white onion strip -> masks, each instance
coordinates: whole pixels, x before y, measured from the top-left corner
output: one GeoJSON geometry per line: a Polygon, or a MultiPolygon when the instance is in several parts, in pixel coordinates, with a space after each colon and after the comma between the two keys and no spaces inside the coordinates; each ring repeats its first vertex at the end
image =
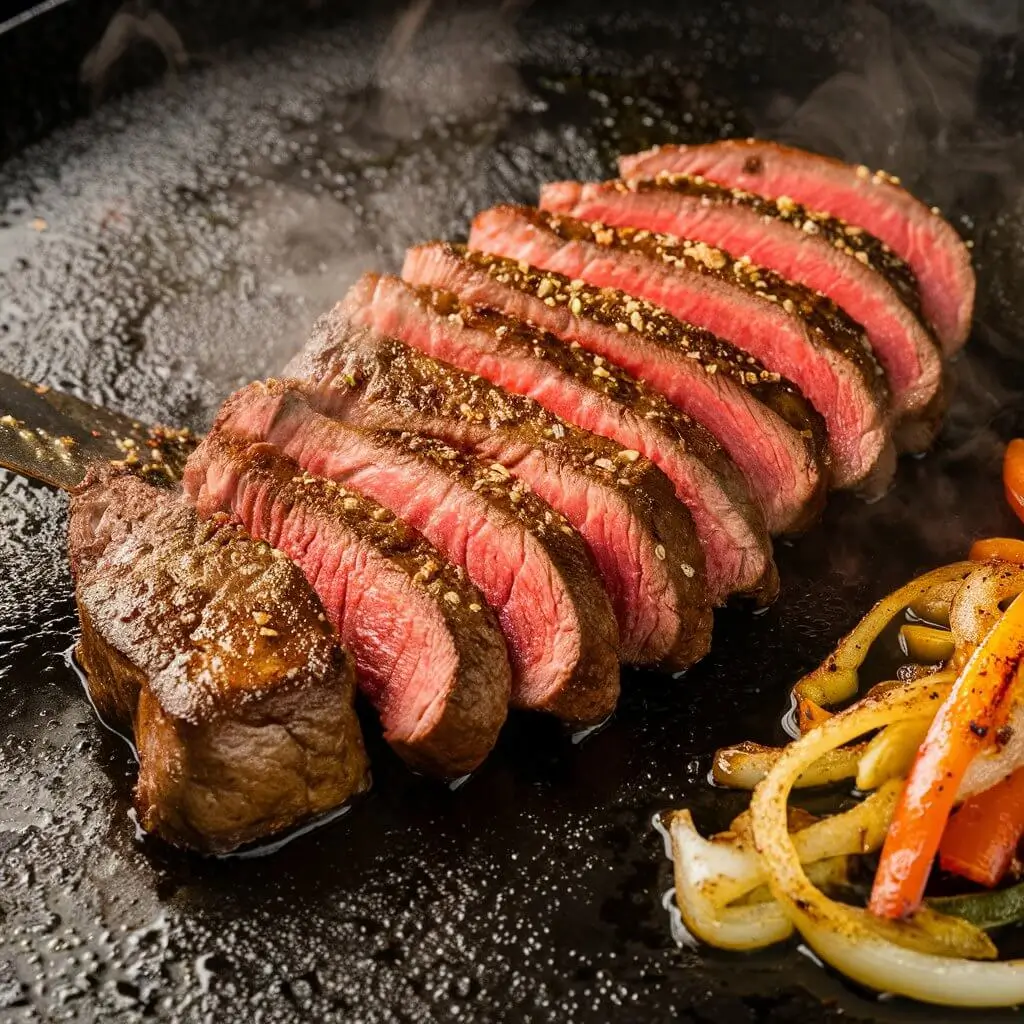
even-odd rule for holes
{"type": "MultiPolygon", "coordinates": [[[[705,840],[697,831],[688,810],[671,813],[666,823],[671,845],[677,904],[686,926],[695,937],[723,949],[755,949],[786,939],[792,932],[792,922],[776,901],[728,906],[763,885],[768,877],[761,858],[751,846],[728,834],[705,840]]],[[[836,878],[847,855],[868,853],[881,848],[901,786],[894,780],[848,811],[816,822],[793,835],[799,860],[808,865],[820,883],[836,878]]]]}

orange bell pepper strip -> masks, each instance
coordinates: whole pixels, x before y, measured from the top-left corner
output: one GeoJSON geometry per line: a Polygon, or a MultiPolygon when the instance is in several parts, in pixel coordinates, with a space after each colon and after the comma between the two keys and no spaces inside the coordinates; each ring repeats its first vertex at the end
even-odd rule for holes
{"type": "Polygon", "coordinates": [[[811,729],[832,717],[832,713],[808,697],[798,697],[797,702],[797,721],[801,734],[805,733],[811,729]]]}
{"type": "Polygon", "coordinates": [[[963,667],[948,697],[940,707],[917,754],[900,797],[882,852],[869,903],[870,912],[885,918],[900,920],[920,907],[929,874],[963,776],[977,752],[992,741],[995,731],[1005,723],[1024,657],[1024,594],[1014,600],[963,667]]]}
{"type": "Polygon", "coordinates": [[[1024,523],[1024,439],[1014,439],[1008,445],[1004,455],[1003,472],[1004,491],[1011,508],[1020,520],[1024,523]]]}
{"type": "Polygon", "coordinates": [[[969,551],[969,558],[973,561],[984,561],[995,559],[1019,565],[1024,565],[1024,541],[1014,538],[995,537],[976,540],[969,551]]]}
{"type": "Polygon", "coordinates": [[[969,798],[949,819],[939,847],[939,863],[943,869],[990,888],[1002,880],[1010,866],[1024,832],[1024,767],[1016,771],[996,785],[969,798]]]}

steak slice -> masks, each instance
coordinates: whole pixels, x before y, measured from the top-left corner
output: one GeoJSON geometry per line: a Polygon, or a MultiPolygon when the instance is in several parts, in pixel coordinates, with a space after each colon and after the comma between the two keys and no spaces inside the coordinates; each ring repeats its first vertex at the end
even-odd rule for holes
{"type": "Polygon", "coordinates": [[[818,457],[825,437],[819,418],[792,385],[709,333],[682,323],[655,305],[611,289],[597,289],[558,274],[540,271],[527,264],[445,243],[431,243],[408,250],[403,275],[413,283],[455,292],[467,303],[495,306],[622,366],[708,428],[742,470],[754,499],[760,504],[770,531],[783,532],[802,528],[818,514],[823,504],[827,474],[818,457]]]}
{"type": "Polygon", "coordinates": [[[352,321],[398,338],[420,350],[515,393],[528,396],[556,415],[641,453],[661,468],[673,483],[677,497],[689,508],[705,555],[709,596],[715,603],[736,592],[756,593],[766,578],[774,580],[768,534],[759,510],[752,501],[739,471],[707,431],[664,399],[600,356],[565,345],[546,332],[488,308],[465,306],[453,293],[414,287],[396,277],[367,274],[350,291],[342,307],[352,321]]]}
{"type": "Polygon", "coordinates": [[[756,139],[739,139],[692,146],[668,146],[619,159],[624,178],[652,178],[663,171],[700,176],[716,183],[776,199],[786,196],[810,209],[823,211],[868,231],[889,246],[912,269],[918,281],[924,315],[933,326],[947,355],[962,347],[969,333],[976,284],[968,249],[951,224],[904,189],[894,176],[780,144],[756,139]]]}
{"type": "Polygon", "coordinates": [[[438,440],[403,432],[362,430],[316,413],[305,399],[297,381],[250,384],[225,403],[215,428],[236,436],[272,443],[309,473],[335,481],[373,499],[426,537],[446,558],[463,569],[496,612],[507,642],[512,671],[512,705],[546,711],[573,722],[598,722],[613,711],[618,695],[618,632],[612,611],[581,538],[571,526],[498,463],[485,463],[438,440]]]}
{"type": "Polygon", "coordinates": [[[857,487],[876,493],[886,488],[896,465],[887,423],[888,390],[862,329],[825,297],[750,263],[739,263],[726,253],[710,246],[634,228],[613,228],[527,207],[501,206],[477,215],[473,223],[470,246],[602,287],[612,287],[661,306],[680,319],[701,327],[735,345],[796,384],[824,419],[828,432],[835,488],[857,487]]]}
{"type": "Polygon", "coordinates": [[[219,854],[290,827],[340,805],[368,786],[367,761],[353,705],[353,668],[323,614],[322,607],[297,568],[266,544],[256,543],[223,515],[200,523],[191,505],[134,477],[93,474],[71,500],[69,545],[83,632],[75,653],[86,674],[89,694],[99,714],[112,725],[133,731],[140,765],[134,800],[141,825],[173,844],[219,854]]]}
{"type": "Polygon", "coordinates": [[[897,441],[908,450],[925,449],[934,437],[935,409],[941,402],[941,361],[939,348],[919,317],[920,307],[913,273],[887,247],[861,229],[804,208],[787,199],[775,201],[712,184],[704,179],[664,174],[653,180],[578,184],[565,182],[543,186],[540,205],[549,210],[618,227],[636,227],[679,236],[724,249],[825,294],[865,328],[875,355],[885,369],[891,391],[894,418],[908,427],[897,434],[897,441]]]}
{"type": "Polygon", "coordinates": [[[305,349],[285,371],[319,383],[309,391],[310,402],[324,413],[364,427],[407,430],[434,437],[502,465],[569,521],[586,543],[616,613],[623,661],[683,669],[708,652],[712,619],[706,596],[704,560],[688,511],[676,499],[670,482],[654,465],[633,451],[571,426],[528,399],[512,394],[370,330],[353,328],[339,306],[319,320],[305,349]]]}
{"type": "Polygon", "coordinates": [[[310,476],[271,445],[246,441],[215,432],[207,437],[189,459],[183,483],[202,516],[225,511],[243,523],[252,534],[277,547],[296,562],[319,595],[327,614],[355,659],[357,683],[380,714],[387,741],[410,765],[446,777],[457,777],[475,769],[492,749],[505,718],[510,688],[510,671],[504,643],[493,615],[477,590],[426,541],[377,503],[328,481],[310,476]]]}

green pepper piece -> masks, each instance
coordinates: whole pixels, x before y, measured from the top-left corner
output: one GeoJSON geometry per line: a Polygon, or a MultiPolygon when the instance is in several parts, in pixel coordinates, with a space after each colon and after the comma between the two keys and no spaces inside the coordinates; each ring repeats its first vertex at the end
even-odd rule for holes
{"type": "Polygon", "coordinates": [[[1024,881],[1009,888],[960,896],[931,898],[926,901],[929,907],[938,912],[961,918],[982,929],[992,929],[1024,920],[1024,881]]]}

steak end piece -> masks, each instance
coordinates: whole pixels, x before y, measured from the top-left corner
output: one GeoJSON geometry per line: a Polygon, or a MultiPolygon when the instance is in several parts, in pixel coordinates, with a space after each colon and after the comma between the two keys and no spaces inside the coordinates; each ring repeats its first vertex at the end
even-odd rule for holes
{"type": "Polygon", "coordinates": [[[416,431],[501,465],[565,518],[583,537],[616,613],[624,662],[686,668],[708,652],[712,620],[705,583],[704,558],[687,509],[676,500],[670,481],[649,461],[608,440],[572,426],[530,400],[494,386],[368,328],[353,328],[340,305],[320,319],[306,347],[288,367],[313,381],[306,392],[315,409],[363,428],[416,431]]]}
{"type": "Polygon", "coordinates": [[[427,354],[482,377],[497,386],[528,397],[569,422],[618,442],[627,450],[648,457],[671,479],[679,499],[688,507],[704,550],[710,598],[717,604],[734,593],[758,597],[760,588],[775,576],[771,568],[771,545],[760,510],[751,498],[739,470],[705,429],[657,393],[651,391],[616,365],[579,347],[570,347],[544,331],[490,308],[467,306],[452,293],[413,286],[396,277],[367,274],[350,290],[343,307],[356,324],[370,324],[383,334],[395,336],[427,354]]]}
{"type": "Polygon", "coordinates": [[[615,618],[580,535],[499,463],[485,462],[437,440],[405,431],[360,429],[314,412],[297,382],[273,381],[247,386],[224,404],[216,428],[232,435],[272,443],[306,470],[373,499],[418,531],[450,561],[463,568],[496,613],[508,645],[513,674],[512,706],[552,713],[572,722],[598,721],[612,711],[618,692],[618,635],[615,618]]]}
{"type": "Polygon", "coordinates": [[[598,220],[616,227],[635,227],[690,239],[736,253],[791,280],[823,293],[865,328],[875,356],[885,369],[892,398],[893,432],[901,421],[925,419],[941,387],[941,354],[937,343],[919,317],[920,307],[916,281],[908,266],[883,243],[866,232],[815,210],[810,212],[787,197],[774,201],[746,192],[724,188],[699,177],[663,174],[654,179],[579,184],[570,182],[548,184],[541,190],[542,207],[585,220],[598,220]]]}
{"type": "Polygon", "coordinates": [[[254,443],[215,431],[192,453],[183,482],[202,517],[225,511],[244,524],[252,535],[268,542],[295,561],[319,596],[329,619],[355,660],[357,685],[379,712],[388,742],[411,765],[444,777],[456,777],[476,769],[492,748],[506,716],[511,677],[505,645],[494,616],[478,591],[423,538],[376,502],[327,480],[311,476],[269,444],[254,443]]]}
{"type": "Polygon", "coordinates": [[[83,634],[75,652],[86,673],[90,696],[100,715],[118,728],[133,730],[140,763],[135,802],[141,825],[175,845],[221,854],[290,827],[339,806],[368,786],[368,766],[353,705],[353,669],[300,570],[266,544],[257,543],[223,515],[201,523],[188,503],[129,476],[93,475],[72,499],[69,543],[83,634]]]}
{"type": "Polygon", "coordinates": [[[895,454],[887,424],[889,395],[883,372],[871,352],[864,330],[821,294],[707,244],[640,229],[612,227],[528,207],[500,206],[476,215],[470,237],[470,246],[602,287],[613,288],[661,306],[677,318],[711,332],[793,382],[825,420],[832,459],[832,487],[855,488],[873,496],[885,490],[895,469],[895,454]]]}
{"type": "Polygon", "coordinates": [[[576,344],[621,366],[707,428],[742,470],[751,493],[759,503],[770,531],[777,533],[799,531],[816,519],[824,503],[829,473],[826,437],[822,421],[792,384],[713,335],[677,320],[660,307],[612,289],[599,289],[531,265],[447,243],[429,243],[408,250],[402,276],[414,284],[455,292],[468,304],[489,305],[544,328],[568,344],[576,344]]]}
{"type": "Polygon", "coordinates": [[[891,175],[777,143],[755,139],[733,139],[701,145],[666,146],[619,159],[623,178],[652,178],[663,172],[700,176],[729,188],[738,188],[776,200],[785,196],[812,210],[827,212],[878,237],[909,265],[917,278],[925,317],[932,323],[947,355],[963,346],[969,333],[976,286],[969,250],[954,228],[939,212],[916,199],[891,175]]]}

